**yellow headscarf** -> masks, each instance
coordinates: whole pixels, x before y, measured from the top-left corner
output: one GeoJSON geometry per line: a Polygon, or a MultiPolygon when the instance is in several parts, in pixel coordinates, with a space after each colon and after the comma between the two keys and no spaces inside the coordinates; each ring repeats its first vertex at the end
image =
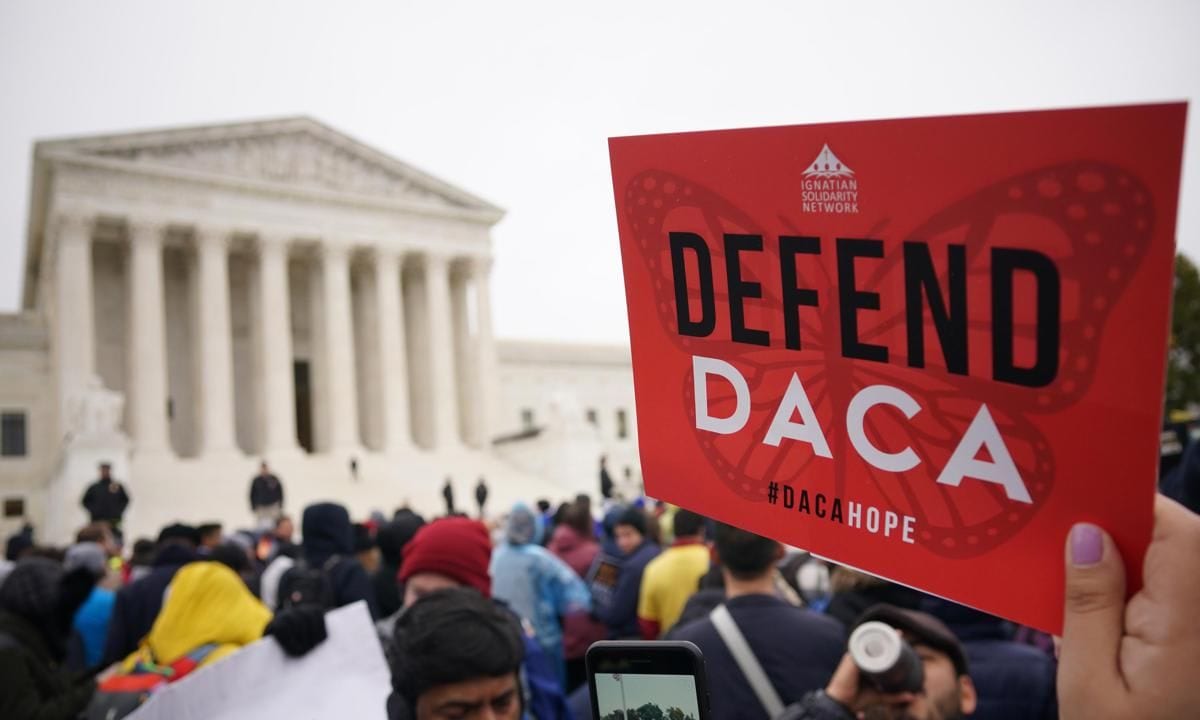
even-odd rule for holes
{"type": "Polygon", "coordinates": [[[163,606],[149,633],[139,648],[124,661],[123,670],[130,673],[138,662],[167,665],[203,645],[211,643],[218,645],[200,664],[207,665],[260,638],[273,615],[248,589],[240,577],[225,565],[214,562],[198,562],[185,565],[177,572],[167,590],[163,606]]]}

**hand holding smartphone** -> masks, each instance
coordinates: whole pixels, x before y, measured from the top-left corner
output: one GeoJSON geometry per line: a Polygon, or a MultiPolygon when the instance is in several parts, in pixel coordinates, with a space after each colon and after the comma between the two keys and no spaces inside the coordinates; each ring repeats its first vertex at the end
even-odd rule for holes
{"type": "Polygon", "coordinates": [[[603,641],[592,644],[586,655],[586,661],[593,720],[637,720],[643,717],[670,720],[710,720],[708,691],[703,657],[698,647],[689,642],[645,641],[603,641]]]}

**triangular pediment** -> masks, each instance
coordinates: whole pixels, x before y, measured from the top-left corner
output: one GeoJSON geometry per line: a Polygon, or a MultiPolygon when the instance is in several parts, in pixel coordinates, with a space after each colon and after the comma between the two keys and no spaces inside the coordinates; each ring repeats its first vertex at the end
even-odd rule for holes
{"type": "Polygon", "coordinates": [[[56,141],[42,144],[44,149],[211,175],[368,197],[401,200],[456,208],[498,211],[493,205],[411,166],[363,144],[310,118],[301,118],[200,127],[56,141]]]}

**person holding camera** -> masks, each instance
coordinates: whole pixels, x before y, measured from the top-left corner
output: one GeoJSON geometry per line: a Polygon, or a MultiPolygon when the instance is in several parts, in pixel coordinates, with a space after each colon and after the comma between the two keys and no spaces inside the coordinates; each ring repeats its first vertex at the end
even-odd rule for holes
{"type": "Polygon", "coordinates": [[[856,622],[856,629],[880,623],[899,635],[911,651],[901,653],[889,672],[898,672],[903,678],[899,681],[863,671],[859,664],[870,664],[856,646],[855,633],[851,637],[851,651],[846,653],[825,689],[808,693],[801,702],[785,711],[778,720],[843,720],[897,718],[908,720],[957,720],[973,713],[976,706],[976,692],[969,674],[966,655],[958,639],[940,620],[926,613],[881,604],[868,609],[856,622]]]}

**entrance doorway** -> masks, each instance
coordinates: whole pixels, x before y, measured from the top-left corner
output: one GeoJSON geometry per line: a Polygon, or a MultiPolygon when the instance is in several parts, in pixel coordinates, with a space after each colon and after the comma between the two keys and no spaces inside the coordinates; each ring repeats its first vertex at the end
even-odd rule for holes
{"type": "Polygon", "coordinates": [[[310,363],[306,360],[295,360],[293,364],[296,428],[297,439],[301,447],[310,454],[314,452],[313,431],[312,427],[310,363]]]}

